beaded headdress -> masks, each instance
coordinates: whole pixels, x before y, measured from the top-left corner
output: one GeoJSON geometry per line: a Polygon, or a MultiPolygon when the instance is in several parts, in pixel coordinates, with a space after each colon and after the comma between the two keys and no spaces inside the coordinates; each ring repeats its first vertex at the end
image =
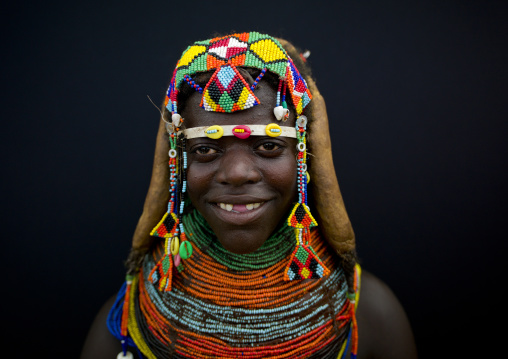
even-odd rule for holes
{"type": "Polygon", "coordinates": [[[307,189],[308,175],[307,168],[306,135],[307,118],[302,113],[311,100],[312,96],[305,81],[289,56],[278,40],[272,37],[254,32],[236,34],[196,42],[185,50],[177,64],[166,95],[165,106],[171,114],[171,122],[166,125],[169,136],[170,197],[167,212],[150,234],[165,239],[165,250],[163,256],[150,273],[150,281],[157,283],[160,291],[171,291],[173,265],[180,271],[184,269],[181,259],[188,259],[192,254],[192,244],[187,240],[182,220],[186,187],[187,155],[185,149],[185,139],[205,136],[215,139],[229,135],[244,139],[250,136],[283,136],[296,138],[298,142],[297,173],[299,198],[288,218],[287,225],[294,228],[296,245],[283,276],[287,280],[319,278],[330,273],[309,244],[310,228],[318,225],[307,204],[307,189]],[[178,112],[177,97],[183,83],[187,83],[202,95],[200,106],[207,111],[230,113],[251,108],[261,103],[253,91],[267,70],[278,76],[279,82],[274,116],[279,121],[285,122],[290,115],[285,99],[287,90],[298,115],[295,128],[272,123],[266,126],[260,125],[215,125],[208,127],[197,127],[180,130],[183,120],[178,112]],[[255,68],[262,71],[250,86],[236,67],[238,66],[255,68]],[[212,72],[213,74],[204,89],[191,78],[195,73],[212,72]]]}
{"type": "MultiPolygon", "coordinates": [[[[296,58],[298,52],[287,41],[252,32],[196,42],[184,52],[173,74],[165,104],[171,113],[171,123],[162,118],[159,129],[151,181],[143,211],[134,234],[132,250],[127,263],[128,275],[107,320],[109,329],[122,343],[121,358],[133,357],[127,350],[127,345],[136,346],[150,358],[155,358],[151,351],[164,353],[156,357],[179,355],[187,357],[201,357],[196,353],[233,357],[246,354],[265,357],[288,353],[295,357],[295,348],[315,357],[320,349],[329,354],[337,348],[333,343],[341,343],[339,354],[341,359],[351,347],[351,358],[357,357],[357,328],[355,312],[360,273],[353,267],[354,235],[341,196],[333,164],[325,103],[312,79],[307,77],[313,96],[312,125],[314,130],[307,136],[307,118],[301,113],[312,98],[305,82],[280,43],[296,58]],[[272,287],[275,276],[285,280],[326,277],[321,281],[309,281],[292,287],[300,299],[296,301],[276,289],[271,295],[256,281],[252,288],[245,287],[245,270],[259,269],[259,252],[249,253],[257,259],[247,263],[253,267],[235,269],[231,264],[244,262],[208,250],[208,243],[204,248],[202,240],[216,244],[210,227],[208,236],[191,235],[206,228],[195,210],[182,217],[187,165],[185,139],[206,136],[212,138],[235,136],[240,139],[257,135],[294,137],[298,142],[298,199],[286,222],[288,226],[271,235],[277,240],[283,231],[282,243],[290,250],[285,234],[294,230],[297,243],[288,263],[285,258],[288,251],[280,251],[283,270],[269,262],[275,275],[268,274],[262,267],[263,285],[272,287]],[[287,119],[289,111],[285,102],[287,90],[298,115],[295,127],[279,126],[276,122],[267,126],[249,125],[232,126],[227,124],[180,129],[183,120],[178,113],[177,94],[184,81],[203,95],[201,105],[207,111],[233,112],[255,106],[260,103],[255,94],[255,87],[268,70],[278,75],[279,84],[274,115],[280,121],[287,119]],[[241,288],[240,300],[232,302],[230,295],[225,295],[224,286],[213,284],[218,294],[209,296],[210,281],[202,280],[210,271],[217,277],[216,264],[240,271],[231,289],[241,288]],[[321,263],[315,252],[321,254],[328,249],[320,238],[320,234],[342,258],[348,288],[341,286],[341,291],[331,291],[329,284],[341,277],[340,270],[329,271],[324,264],[333,269],[333,257],[327,255],[321,263]],[[313,201],[320,224],[320,231],[309,231],[317,224],[307,205],[307,185],[309,181],[307,170],[307,149],[308,145],[316,155],[309,170],[313,177],[313,201]],[[159,251],[146,255],[151,243],[148,233],[152,227],[151,235],[166,239],[163,257],[159,260],[159,251]],[[248,85],[237,66],[258,68],[261,72],[252,85],[248,85]],[[214,72],[210,80],[203,89],[191,77],[201,71],[214,72]],[[322,299],[327,303],[336,298],[335,309],[325,305],[317,307],[311,318],[307,317],[309,308],[322,299]],[[185,273],[171,287],[173,267],[183,270],[185,261],[185,273]],[[194,247],[185,237],[186,228],[195,243],[194,255],[190,259],[194,247]],[[213,330],[230,335],[225,341],[219,340],[213,330]],[[344,337],[346,326],[339,321],[350,321],[349,335],[344,337]],[[281,306],[272,307],[272,294],[281,306]],[[321,291],[307,292],[318,283],[321,291]],[[328,320],[331,308],[337,321],[328,320]],[[168,177],[170,190],[169,204],[165,195],[168,187],[168,177]],[[168,323],[176,319],[179,324],[177,329],[168,323]],[[322,321],[316,316],[317,312],[326,313],[322,321]],[[211,343],[202,333],[212,333],[211,343]],[[206,301],[194,301],[194,297],[205,297],[206,301]],[[257,333],[256,320],[263,325],[257,333]],[[158,221],[167,204],[167,213],[158,221]],[[267,331],[267,318],[273,318],[267,331]],[[140,278],[135,274],[138,270],[144,272],[140,278]],[[216,299],[219,307],[211,307],[216,299]],[[179,330],[183,320],[185,330],[179,330]],[[261,346],[267,339],[269,346],[261,346]],[[245,289],[255,290],[250,295],[245,289]],[[341,327],[342,336],[336,336],[341,327]],[[193,293],[187,297],[181,293],[193,293]],[[271,345],[275,337],[278,343],[271,345]],[[169,169],[167,164],[169,148],[169,169]]],[[[271,250],[272,246],[265,246],[265,252],[271,250]]]]}

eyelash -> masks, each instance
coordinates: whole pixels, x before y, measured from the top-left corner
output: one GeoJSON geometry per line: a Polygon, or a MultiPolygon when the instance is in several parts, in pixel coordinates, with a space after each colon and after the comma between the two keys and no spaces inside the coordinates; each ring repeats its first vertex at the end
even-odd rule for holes
{"type": "MultiPolygon", "coordinates": [[[[258,144],[260,143],[254,145],[254,151],[260,155],[269,157],[270,156],[274,156],[278,154],[285,146],[283,144],[277,143],[274,141],[269,141],[258,144]],[[274,147],[271,149],[266,149],[265,146],[274,147]]],[[[199,145],[190,151],[191,153],[199,156],[204,159],[211,159],[215,157],[221,150],[211,145],[199,145]]]]}
{"type": "Polygon", "coordinates": [[[272,149],[263,149],[260,151],[272,152],[270,151],[275,151],[281,148],[282,146],[276,143],[272,142],[265,142],[256,147],[256,150],[260,149],[260,148],[265,146],[268,145],[272,145],[275,147],[272,149]]]}

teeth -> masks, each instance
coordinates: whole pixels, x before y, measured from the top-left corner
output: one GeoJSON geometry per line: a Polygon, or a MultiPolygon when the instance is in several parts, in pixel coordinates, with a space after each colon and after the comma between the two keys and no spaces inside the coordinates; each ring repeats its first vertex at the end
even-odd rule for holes
{"type": "MultiPolygon", "coordinates": [[[[233,204],[221,203],[217,203],[220,208],[228,211],[232,211],[233,209],[233,204]]],[[[258,208],[263,203],[251,203],[245,205],[247,210],[252,210],[258,208]]]]}

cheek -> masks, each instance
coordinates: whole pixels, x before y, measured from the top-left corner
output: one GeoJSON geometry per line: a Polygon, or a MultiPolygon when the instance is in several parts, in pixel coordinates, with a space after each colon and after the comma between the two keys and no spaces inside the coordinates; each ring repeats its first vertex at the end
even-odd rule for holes
{"type": "Polygon", "coordinates": [[[213,173],[207,170],[198,164],[192,164],[192,162],[188,165],[187,176],[187,192],[194,206],[199,207],[199,198],[202,198],[209,190],[210,185],[213,179],[213,173]]]}
{"type": "Polygon", "coordinates": [[[264,178],[267,179],[271,186],[276,189],[282,196],[283,202],[293,202],[297,194],[297,164],[294,156],[289,155],[283,160],[274,162],[264,167],[264,178]]]}

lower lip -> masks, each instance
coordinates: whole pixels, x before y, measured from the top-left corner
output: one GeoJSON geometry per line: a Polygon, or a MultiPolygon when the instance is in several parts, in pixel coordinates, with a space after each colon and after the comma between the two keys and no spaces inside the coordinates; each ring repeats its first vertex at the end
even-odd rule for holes
{"type": "Polygon", "coordinates": [[[262,215],[263,209],[267,202],[263,202],[259,207],[251,210],[247,210],[243,212],[233,211],[235,210],[229,211],[221,208],[216,204],[211,204],[211,206],[219,218],[224,222],[236,225],[245,225],[255,221],[262,215]]]}

